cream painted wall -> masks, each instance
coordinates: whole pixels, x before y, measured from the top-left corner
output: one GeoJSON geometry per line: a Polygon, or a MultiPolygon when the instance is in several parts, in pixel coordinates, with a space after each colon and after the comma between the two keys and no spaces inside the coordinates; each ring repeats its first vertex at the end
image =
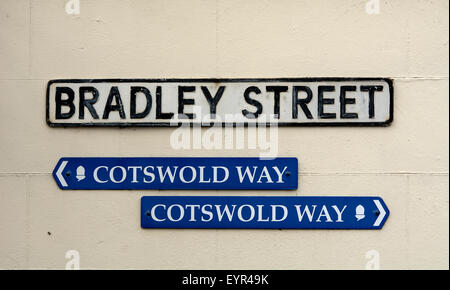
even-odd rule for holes
{"type": "Polygon", "coordinates": [[[380,1],[380,14],[370,15],[365,12],[365,0],[328,1],[186,0],[149,1],[81,0],[80,15],[68,15],[65,11],[66,0],[0,0],[0,268],[39,268],[64,269],[67,263],[66,252],[72,249],[80,252],[80,268],[220,269],[364,269],[367,263],[366,252],[373,249],[380,253],[380,268],[385,269],[449,269],[449,42],[449,2],[445,0],[413,0],[380,1]],[[60,191],[50,174],[58,159],[64,156],[256,156],[259,150],[216,151],[200,150],[179,151],[170,148],[169,138],[173,129],[153,128],[126,129],[108,128],[49,128],[45,122],[45,88],[48,80],[58,78],[115,78],[306,77],[310,76],[390,77],[394,79],[395,119],[389,128],[279,128],[279,155],[300,158],[299,190],[286,192],[186,191],[167,192],[151,191],[60,191]],[[169,195],[380,195],[392,212],[383,229],[378,231],[326,230],[146,230],[140,229],[140,197],[144,195],[169,195]]]}

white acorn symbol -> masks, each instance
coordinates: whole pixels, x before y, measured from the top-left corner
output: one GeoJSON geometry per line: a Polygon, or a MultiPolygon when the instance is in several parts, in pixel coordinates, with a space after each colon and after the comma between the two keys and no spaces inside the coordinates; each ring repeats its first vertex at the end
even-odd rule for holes
{"type": "Polygon", "coordinates": [[[357,218],[357,222],[358,221],[364,218],[365,216],[365,210],[363,206],[362,205],[358,205],[356,208],[356,212],[355,217],[357,218]]]}
{"type": "Polygon", "coordinates": [[[85,179],[85,168],[82,166],[78,166],[76,170],[76,177],[78,181],[80,181],[84,179],[85,179]]]}

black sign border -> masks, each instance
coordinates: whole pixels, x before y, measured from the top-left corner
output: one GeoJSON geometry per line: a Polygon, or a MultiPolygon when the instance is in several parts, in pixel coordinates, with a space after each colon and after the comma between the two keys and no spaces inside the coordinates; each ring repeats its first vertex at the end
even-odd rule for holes
{"type": "MultiPolygon", "coordinates": [[[[320,82],[333,81],[337,82],[350,81],[386,81],[389,86],[390,100],[389,119],[383,122],[327,122],[321,123],[317,122],[307,123],[274,122],[280,127],[384,127],[388,126],[393,122],[394,116],[394,94],[393,81],[391,78],[369,77],[331,77],[309,78],[304,78],[201,78],[185,79],[181,78],[159,79],[140,79],[136,78],[128,79],[56,79],[48,81],[46,92],[46,123],[51,127],[180,127],[181,123],[177,126],[166,122],[156,122],[148,123],[142,122],[138,123],[130,122],[116,122],[94,123],[51,123],[49,116],[49,90],[52,83],[94,83],[115,82],[119,83],[124,82],[146,82],[150,83],[161,82],[183,82],[187,83],[202,82],[227,82],[231,83],[248,82],[320,82]]],[[[247,127],[249,123],[221,123],[222,127],[230,126],[237,127],[242,126],[247,127]]],[[[211,127],[215,123],[207,124],[191,123],[188,124],[193,128],[194,125],[204,127],[211,127]]],[[[271,124],[267,121],[266,126],[271,124]]]]}

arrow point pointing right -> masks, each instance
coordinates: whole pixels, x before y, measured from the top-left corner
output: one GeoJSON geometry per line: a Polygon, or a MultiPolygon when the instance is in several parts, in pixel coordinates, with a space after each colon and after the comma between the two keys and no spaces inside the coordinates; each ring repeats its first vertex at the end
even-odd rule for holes
{"type": "Polygon", "coordinates": [[[379,227],[381,223],[386,215],[386,213],[385,209],[381,203],[380,200],[373,200],[380,214],[379,213],[378,217],[373,225],[375,227],[379,227]]]}

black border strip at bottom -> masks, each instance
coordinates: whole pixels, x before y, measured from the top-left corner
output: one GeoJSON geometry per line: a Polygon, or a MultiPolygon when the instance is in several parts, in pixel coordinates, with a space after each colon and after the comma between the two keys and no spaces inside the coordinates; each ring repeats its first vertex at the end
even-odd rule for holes
{"type": "MultiPolygon", "coordinates": [[[[57,285],[58,289],[63,285],[70,285],[72,289],[85,288],[88,284],[90,288],[97,287],[103,289],[110,284],[114,286],[123,281],[127,285],[141,284],[143,289],[318,289],[336,288],[365,289],[378,289],[385,288],[388,282],[383,276],[392,273],[403,287],[410,282],[415,283],[419,280],[418,271],[414,272],[414,278],[410,277],[408,271],[367,271],[361,270],[342,271],[298,270],[149,270],[127,271],[120,272],[99,270],[93,271],[57,271],[59,275],[68,279],[62,284],[57,282],[54,275],[54,271],[0,271],[0,275],[5,274],[2,278],[3,282],[8,279],[14,280],[14,285],[30,282],[35,287],[41,284],[46,288],[57,285]],[[237,283],[216,282],[213,287],[209,284],[182,284],[186,277],[215,277],[220,280],[226,281],[228,275],[239,277],[241,282],[237,283]],[[256,284],[256,275],[267,277],[263,280],[258,281],[268,281],[263,284],[256,284]],[[24,279],[15,275],[22,276],[36,274],[38,279],[24,279]],[[90,279],[84,281],[83,276],[90,279]]],[[[443,271],[439,271],[443,278],[447,281],[447,274],[443,271]]],[[[423,273],[434,274],[438,271],[426,271],[423,273]]],[[[434,282],[440,277],[433,277],[434,282]]]]}

